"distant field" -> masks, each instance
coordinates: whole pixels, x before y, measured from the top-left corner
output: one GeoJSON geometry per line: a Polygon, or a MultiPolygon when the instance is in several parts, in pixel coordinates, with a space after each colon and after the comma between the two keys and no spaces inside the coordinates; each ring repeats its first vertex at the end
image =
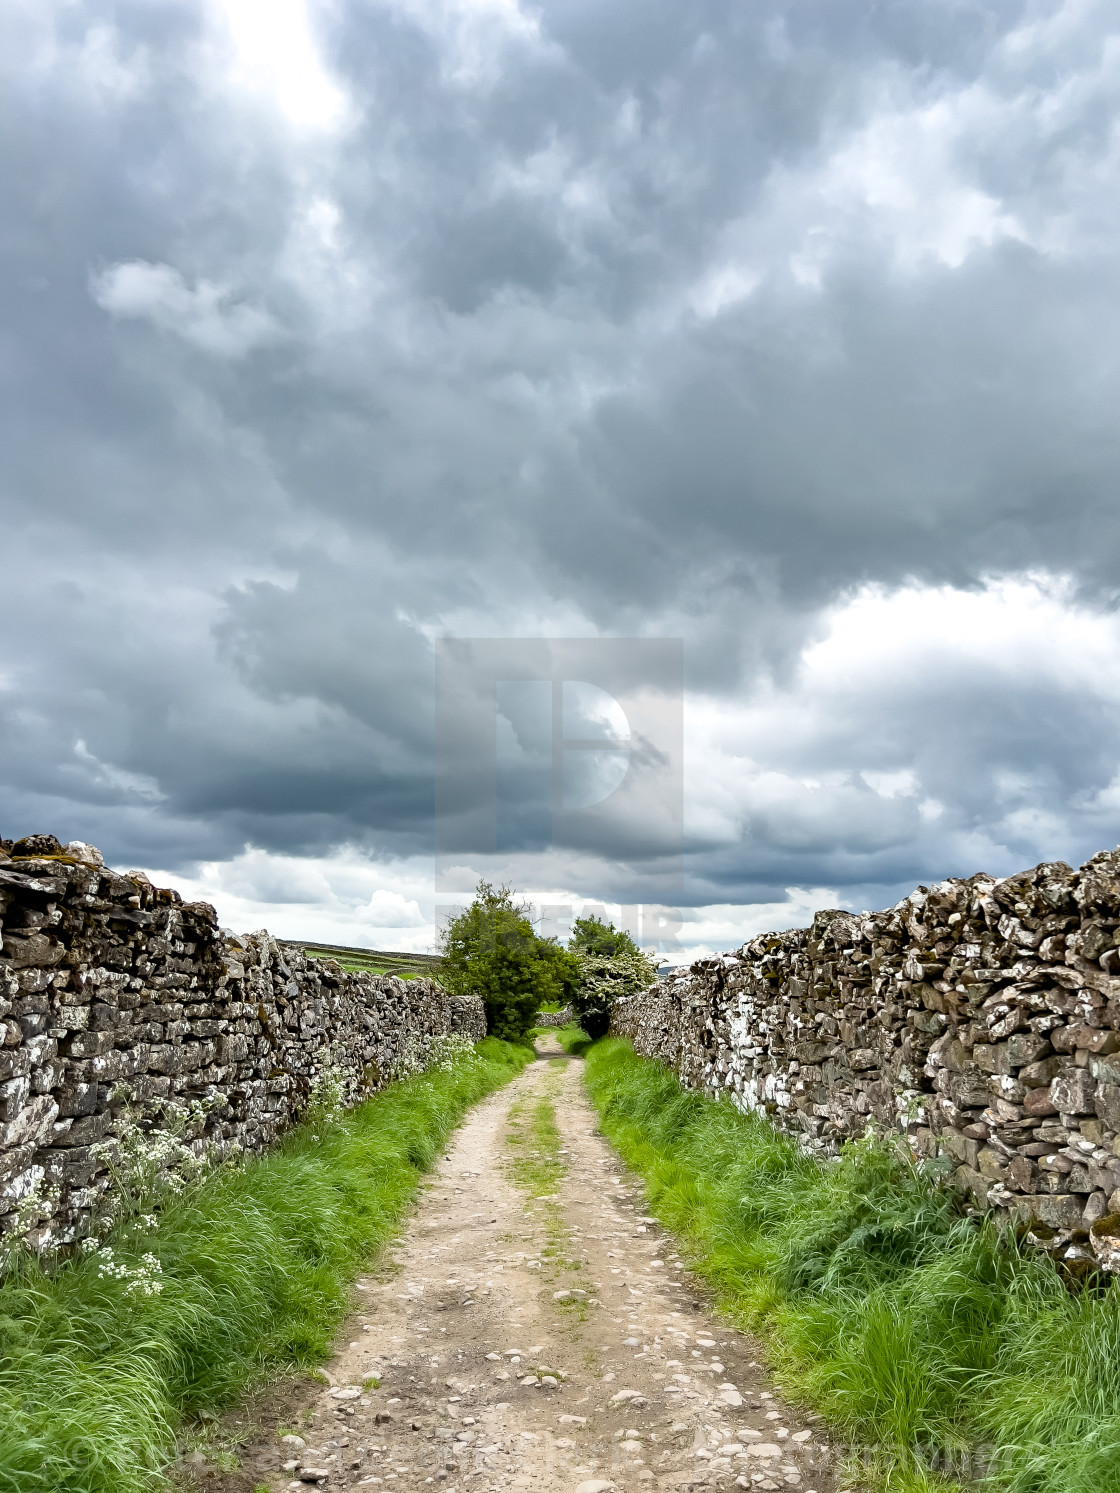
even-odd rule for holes
{"type": "Polygon", "coordinates": [[[438,978],[439,959],[436,955],[416,954],[331,945],[310,941],[283,940],[288,946],[302,949],[309,957],[334,959],[347,970],[396,975],[402,978],[415,978],[419,977],[438,978]]]}

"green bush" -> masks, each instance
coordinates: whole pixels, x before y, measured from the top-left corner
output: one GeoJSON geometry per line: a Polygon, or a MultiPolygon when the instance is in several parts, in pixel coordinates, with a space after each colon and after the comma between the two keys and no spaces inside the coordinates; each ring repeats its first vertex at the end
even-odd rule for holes
{"type": "Polygon", "coordinates": [[[613,922],[606,922],[597,917],[586,917],[574,920],[571,936],[568,941],[569,950],[576,953],[610,957],[622,954],[639,955],[641,951],[631,935],[624,931],[616,929],[613,922]]]}
{"type": "Polygon", "coordinates": [[[678,1233],[694,1267],[710,1281],[723,1308],[743,1326],[766,1335],[777,1373],[787,1392],[820,1410],[847,1441],[865,1448],[878,1485],[908,1493],[947,1485],[930,1471],[990,1469],[988,1487],[1015,1493],[1095,1493],[1120,1485],[1120,1290],[1112,1283],[1073,1295],[1046,1258],[1018,1245],[1012,1231],[962,1215],[956,1200],[896,1145],[868,1140],[850,1143],[835,1162],[818,1163],[758,1116],[741,1114],[728,1102],[685,1091],[665,1067],[636,1056],[629,1044],[614,1039],[591,1048],[585,1072],[605,1133],[646,1180],[650,1208],[678,1233]]]}
{"type": "Polygon", "coordinates": [[[416,1186],[468,1106],[521,1071],[531,1051],[487,1038],[470,1052],[393,1086],[338,1117],[321,1116],[291,1131],[273,1152],[210,1173],[162,1211],[154,1231],[129,1223],[110,1236],[104,1248],[54,1265],[19,1259],[0,1284],[0,1490],[4,1493],[140,1493],[164,1486],[162,1471],[174,1452],[176,1427],[184,1417],[219,1409],[247,1388],[288,1369],[311,1366],[328,1354],[334,1330],[348,1308],[350,1281],[394,1232],[416,1186]]]}
{"type": "Polygon", "coordinates": [[[441,937],[440,980],[451,993],[479,995],[485,1008],[488,1034],[508,1040],[522,1037],[530,1030],[537,1012],[546,1004],[565,1002],[578,977],[574,959],[553,940],[538,936],[529,918],[529,907],[515,901],[511,889],[479,881],[472,905],[448,923],[441,937]]]}

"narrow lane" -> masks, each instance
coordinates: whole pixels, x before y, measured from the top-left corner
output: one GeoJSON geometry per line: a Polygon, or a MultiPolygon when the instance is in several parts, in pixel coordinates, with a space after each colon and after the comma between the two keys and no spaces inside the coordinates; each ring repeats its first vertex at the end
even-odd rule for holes
{"type": "Polygon", "coordinates": [[[709,1314],[690,1283],[670,1237],[644,1213],[640,1188],[599,1133],[581,1081],[581,1062],[563,1058],[553,1038],[537,1044],[544,1057],[470,1114],[430,1179],[398,1245],[356,1287],[357,1306],[320,1390],[302,1385],[279,1403],[263,1404],[258,1422],[281,1429],[240,1448],[241,1469],[229,1475],[198,1466],[207,1487],[234,1493],[255,1489],[365,1489],[531,1490],[535,1493],[584,1493],[697,1486],[836,1493],[830,1454],[816,1422],[782,1404],[757,1360],[758,1345],[709,1314]]]}

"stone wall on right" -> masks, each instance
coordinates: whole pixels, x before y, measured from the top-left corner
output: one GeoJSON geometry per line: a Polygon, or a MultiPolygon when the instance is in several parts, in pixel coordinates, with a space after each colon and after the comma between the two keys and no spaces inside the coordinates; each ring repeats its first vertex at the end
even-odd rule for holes
{"type": "Polygon", "coordinates": [[[733,952],[699,961],[616,1005],[611,1032],[631,1039],[640,1053],[667,1062],[687,1086],[728,1094],[741,1109],[758,1111],[817,1151],[827,1152],[871,1126],[905,1134],[917,1156],[945,1156],[955,1182],[980,1208],[1003,1210],[1032,1225],[1032,1236],[1072,1265],[1120,1267],[1120,854],[1119,850],[1097,854],[1077,870],[1054,861],[1000,880],[984,874],[919,888],[887,912],[819,911],[809,928],[761,935],[733,952]]]}

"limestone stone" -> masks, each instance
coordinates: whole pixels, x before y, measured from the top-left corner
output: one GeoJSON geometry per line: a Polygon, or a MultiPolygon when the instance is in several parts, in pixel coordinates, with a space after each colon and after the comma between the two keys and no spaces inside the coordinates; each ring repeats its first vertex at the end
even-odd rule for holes
{"type": "Polygon", "coordinates": [[[1120,1132],[1120,1086],[1100,1084],[1097,1089],[1094,1100],[1095,1112],[1110,1132],[1120,1132]]]}
{"type": "Polygon", "coordinates": [[[1071,1073],[1054,1079],[1050,1087],[1051,1098],[1060,1113],[1087,1115],[1095,1113],[1096,1081],[1086,1069],[1078,1069],[1071,1073]]]}

